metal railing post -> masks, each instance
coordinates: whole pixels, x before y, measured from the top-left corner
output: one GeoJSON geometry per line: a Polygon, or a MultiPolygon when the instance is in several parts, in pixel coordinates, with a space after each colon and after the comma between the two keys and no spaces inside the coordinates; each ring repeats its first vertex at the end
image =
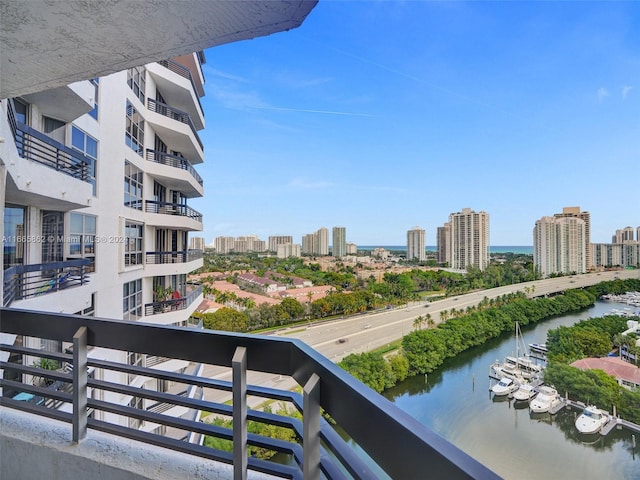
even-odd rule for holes
{"type": "Polygon", "coordinates": [[[305,384],[303,390],[303,478],[306,480],[320,480],[320,378],[314,373],[305,384]]]}
{"type": "Polygon", "coordinates": [[[234,480],[247,480],[248,459],[247,446],[247,356],[245,347],[237,347],[232,360],[232,371],[233,375],[232,380],[233,416],[233,452],[234,480]]]}
{"type": "Polygon", "coordinates": [[[87,381],[88,377],[87,366],[87,327],[83,326],[76,331],[73,337],[73,406],[72,422],[73,428],[73,442],[78,443],[86,437],[87,427],[87,381]]]}

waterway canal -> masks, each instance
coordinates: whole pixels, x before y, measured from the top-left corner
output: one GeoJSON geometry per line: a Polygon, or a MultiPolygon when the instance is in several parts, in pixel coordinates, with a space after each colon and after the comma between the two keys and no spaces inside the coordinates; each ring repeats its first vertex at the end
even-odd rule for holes
{"type": "MultiPolygon", "coordinates": [[[[505,478],[518,480],[525,479],[640,479],[640,435],[636,435],[638,443],[634,451],[632,444],[632,433],[625,429],[613,431],[605,437],[598,435],[582,436],[574,428],[575,411],[564,410],[553,416],[546,414],[530,416],[527,406],[515,408],[513,400],[495,401],[489,389],[489,366],[494,361],[515,353],[515,336],[504,336],[462,354],[446,363],[443,368],[430,374],[426,383],[424,376],[410,378],[384,393],[386,397],[439,434],[505,478]]],[[[526,343],[545,343],[548,329],[563,325],[571,325],[582,319],[601,316],[624,305],[598,302],[595,306],[580,313],[553,319],[522,329],[526,343]]],[[[600,406],[609,410],[612,406],[600,406]]]]}

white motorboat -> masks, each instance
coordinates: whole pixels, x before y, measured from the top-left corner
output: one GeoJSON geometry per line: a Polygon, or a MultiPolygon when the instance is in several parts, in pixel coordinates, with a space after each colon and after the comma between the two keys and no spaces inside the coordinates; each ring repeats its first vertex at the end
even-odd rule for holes
{"type": "Polygon", "coordinates": [[[513,398],[517,401],[528,401],[535,397],[537,392],[533,386],[529,383],[524,383],[515,391],[513,393],[513,398]]]}
{"type": "Polygon", "coordinates": [[[519,383],[510,378],[504,377],[506,378],[501,379],[497,384],[492,387],[492,392],[497,396],[504,396],[509,394],[515,391],[519,388],[519,383]]]}
{"type": "Polygon", "coordinates": [[[583,434],[593,434],[599,432],[602,428],[609,420],[609,416],[606,411],[601,410],[594,406],[587,406],[581,415],[576,418],[575,425],[578,431],[583,434]]]}
{"type": "Polygon", "coordinates": [[[547,386],[541,386],[535,398],[530,403],[530,413],[543,413],[548,412],[555,407],[562,403],[562,399],[555,389],[555,388],[547,386]]]}

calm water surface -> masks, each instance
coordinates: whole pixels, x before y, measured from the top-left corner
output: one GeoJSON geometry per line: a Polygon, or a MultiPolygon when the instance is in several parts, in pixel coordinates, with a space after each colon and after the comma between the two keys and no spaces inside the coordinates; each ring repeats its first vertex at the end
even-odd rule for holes
{"type": "MultiPolygon", "coordinates": [[[[574,428],[576,412],[564,409],[556,415],[542,414],[531,417],[526,405],[516,408],[512,400],[493,400],[489,390],[489,368],[491,363],[515,352],[515,337],[507,335],[451,359],[442,369],[429,375],[426,383],[424,376],[413,377],[384,393],[386,397],[439,434],[505,478],[510,479],[640,479],[640,445],[632,447],[632,433],[625,429],[615,430],[605,437],[598,435],[581,436],[574,428]]],[[[550,320],[532,327],[522,328],[526,343],[545,343],[548,329],[563,325],[571,325],[582,319],[604,315],[614,308],[623,308],[618,304],[598,302],[595,306],[580,313],[550,320]]],[[[640,433],[636,438],[640,444],[640,433]]]]}

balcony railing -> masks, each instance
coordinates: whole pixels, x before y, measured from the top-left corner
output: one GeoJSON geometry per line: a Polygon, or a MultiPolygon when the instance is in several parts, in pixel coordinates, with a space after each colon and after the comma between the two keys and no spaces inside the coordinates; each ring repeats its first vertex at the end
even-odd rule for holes
{"type": "Polygon", "coordinates": [[[146,200],[145,203],[145,211],[148,213],[157,213],[167,215],[174,215],[188,217],[202,223],[202,214],[184,204],[146,200]]]}
{"type": "Polygon", "coordinates": [[[204,149],[202,142],[192,121],[188,113],[170,106],[166,104],[150,98],[147,98],[147,107],[150,111],[155,112],[167,117],[185,124],[189,125],[201,149],[204,149]]]}
{"type": "Polygon", "coordinates": [[[90,183],[89,169],[92,159],[64,145],[48,136],[22,123],[16,121],[13,101],[9,100],[7,104],[7,113],[9,125],[14,138],[18,154],[23,158],[34,161],[78,179],[90,183]]]}
{"type": "Polygon", "coordinates": [[[146,252],[146,264],[160,264],[183,263],[189,262],[203,258],[203,252],[200,250],[187,250],[189,251],[146,252]]]}
{"type": "MultiPolygon", "coordinates": [[[[177,451],[233,465],[235,478],[246,478],[249,469],[284,478],[315,480],[323,476],[329,479],[374,479],[386,475],[395,479],[445,478],[450,479],[497,479],[495,474],[390,402],[361,383],[300,340],[265,336],[236,334],[68,315],[1,309],[0,332],[73,343],[73,355],[45,353],[47,357],[73,363],[72,374],[47,371],[31,366],[5,362],[0,363],[5,373],[46,376],[73,384],[72,394],[5,379],[0,381],[3,391],[1,405],[71,423],[70,440],[81,442],[89,428],[177,451]],[[187,374],[128,365],[124,362],[87,359],[88,346],[142,354],[164,356],[201,364],[215,365],[232,374],[231,382],[187,374]],[[121,373],[120,378],[130,374],[184,384],[187,389],[203,388],[217,392],[218,402],[146,389],[115,382],[116,374],[108,373],[91,378],[87,374],[89,367],[121,373]],[[113,414],[124,420],[130,418],[187,432],[182,438],[204,435],[231,440],[233,447],[232,453],[127,427],[128,422],[109,423],[101,412],[113,414]],[[233,418],[232,429],[194,420],[192,416],[174,417],[120,404],[122,397],[174,405],[233,418]],[[303,388],[303,394],[247,384],[247,370],[291,377],[303,388]],[[302,420],[248,408],[248,396],[283,402],[302,413],[302,420]],[[248,420],[283,427],[292,431],[298,440],[284,441],[246,432],[248,420]],[[38,402],[22,401],[12,398],[18,393],[61,400],[72,407],[72,413],[46,408],[38,402]],[[248,455],[248,444],[287,454],[290,461],[286,464],[271,462],[248,455]],[[104,392],[94,396],[105,401],[86,397],[87,388],[104,392]],[[230,396],[233,404],[225,403],[230,396]]],[[[0,349],[9,352],[43,357],[42,351],[4,345],[0,349]]]]}
{"type": "Polygon", "coordinates": [[[159,64],[179,75],[190,80],[192,87],[203,117],[204,117],[204,111],[201,104],[200,98],[198,94],[198,90],[195,85],[193,78],[189,69],[182,65],[172,60],[162,60],[157,62],[159,64]]]}
{"type": "Polygon", "coordinates": [[[196,300],[198,296],[202,294],[202,285],[198,285],[195,289],[187,293],[184,297],[153,302],[151,303],[145,304],[145,316],[149,316],[158,314],[167,313],[173,311],[182,310],[187,308],[196,300]]]}
{"type": "Polygon", "coordinates": [[[15,300],[27,299],[39,296],[88,283],[89,266],[93,263],[91,259],[80,259],[67,261],[41,264],[21,265],[8,268],[3,273],[3,306],[7,307],[15,300]]]}
{"type": "Polygon", "coordinates": [[[188,171],[202,187],[203,184],[203,180],[188,160],[182,157],[155,150],[147,149],[146,152],[146,160],[188,171]]]}

